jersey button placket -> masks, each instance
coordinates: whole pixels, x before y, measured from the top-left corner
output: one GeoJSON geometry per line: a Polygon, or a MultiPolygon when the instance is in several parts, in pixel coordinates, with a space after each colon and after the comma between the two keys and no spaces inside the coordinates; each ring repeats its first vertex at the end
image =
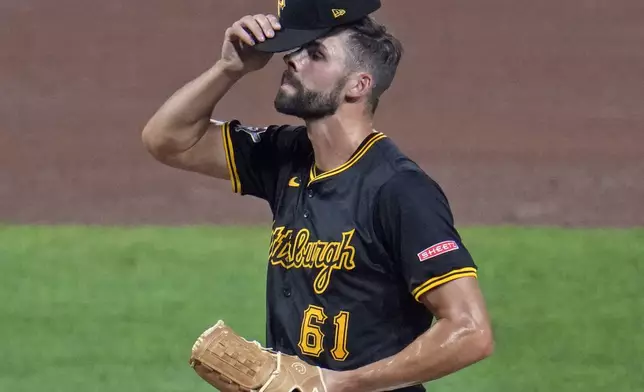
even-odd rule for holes
{"type": "MultiPolygon", "coordinates": [[[[309,185],[306,190],[306,194],[308,198],[312,198],[314,194],[313,190],[309,185]]],[[[310,215],[310,213],[308,210],[304,210],[304,211],[303,215],[305,219],[308,219],[310,215]]]]}
{"type": "Polygon", "coordinates": [[[285,297],[289,297],[291,296],[291,292],[290,288],[286,287],[284,287],[283,290],[283,294],[285,297]]]}

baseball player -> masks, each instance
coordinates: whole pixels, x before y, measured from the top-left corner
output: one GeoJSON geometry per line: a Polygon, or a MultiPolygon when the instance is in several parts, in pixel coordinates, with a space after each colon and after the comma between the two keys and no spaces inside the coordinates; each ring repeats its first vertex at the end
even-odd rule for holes
{"type": "Polygon", "coordinates": [[[221,57],[212,67],[174,93],[153,116],[142,132],[143,143],[153,156],[166,165],[231,181],[233,192],[266,200],[275,218],[268,253],[266,346],[321,370],[319,387],[309,389],[332,392],[357,391],[424,391],[422,384],[452,373],[490,356],[493,350],[493,336],[485,303],[478,285],[477,268],[454,225],[448,200],[437,183],[396,147],[386,134],[374,130],[373,118],[380,98],[392,82],[403,51],[400,42],[369,15],[380,7],[379,0],[279,0],[277,16],[260,14],[241,18],[225,31],[221,57]],[[221,98],[245,75],[261,69],[279,52],[284,52],[284,70],[274,103],[276,111],[302,119],[304,126],[276,125],[255,127],[236,119],[212,120],[212,114],[221,98]]]}

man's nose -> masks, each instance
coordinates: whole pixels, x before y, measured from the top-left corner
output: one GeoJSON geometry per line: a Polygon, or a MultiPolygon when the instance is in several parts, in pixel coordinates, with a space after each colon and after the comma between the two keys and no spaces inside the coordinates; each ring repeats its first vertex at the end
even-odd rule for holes
{"type": "Polygon", "coordinates": [[[303,56],[303,50],[299,49],[301,50],[294,51],[287,54],[283,57],[285,63],[290,70],[295,71],[299,71],[305,56],[303,56]]]}

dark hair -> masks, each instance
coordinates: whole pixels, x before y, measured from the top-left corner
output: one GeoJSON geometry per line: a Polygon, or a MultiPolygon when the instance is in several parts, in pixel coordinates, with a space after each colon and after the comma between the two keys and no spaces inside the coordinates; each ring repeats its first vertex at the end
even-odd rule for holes
{"type": "Polygon", "coordinates": [[[348,25],[341,27],[340,31],[347,31],[352,65],[365,70],[373,75],[374,83],[368,102],[371,114],[375,113],[381,96],[391,85],[403,53],[403,47],[400,41],[387,31],[385,26],[375,21],[372,17],[368,16],[348,25]]]}

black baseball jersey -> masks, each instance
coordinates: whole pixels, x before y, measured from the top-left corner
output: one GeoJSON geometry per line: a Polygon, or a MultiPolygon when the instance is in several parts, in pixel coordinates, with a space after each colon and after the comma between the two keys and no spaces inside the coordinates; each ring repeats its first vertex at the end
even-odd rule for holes
{"type": "MultiPolygon", "coordinates": [[[[476,277],[477,267],[454,227],[452,214],[447,200],[440,187],[411,160],[405,156],[384,133],[374,132],[365,139],[347,162],[336,169],[320,172],[315,165],[313,150],[305,127],[273,126],[258,128],[244,126],[235,120],[224,124],[222,134],[234,192],[267,200],[274,217],[271,241],[268,253],[266,345],[282,352],[295,355],[312,364],[335,370],[354,369],[398,353],[431,326],[433,316],[419,300],[420,296],[434,288],[461,277],[476,277]]],[[[422,385],[402,389],[402,391],[425,391],[422,385]]]]}

